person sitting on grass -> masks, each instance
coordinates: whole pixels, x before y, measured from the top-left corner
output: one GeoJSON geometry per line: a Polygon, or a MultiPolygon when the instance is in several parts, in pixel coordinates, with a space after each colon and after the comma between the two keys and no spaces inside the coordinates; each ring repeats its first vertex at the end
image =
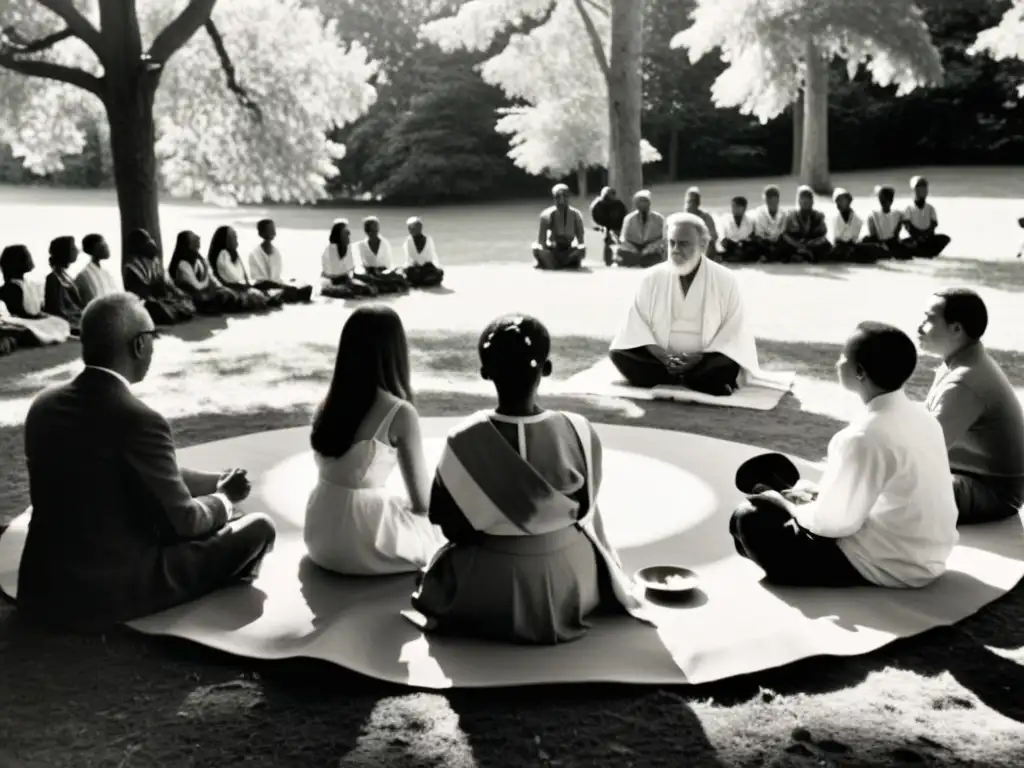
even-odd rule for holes
{"type": "Polygon", "coordinates": [[[604,238],[604,263],[610,267],[614,262],[614,249],[620,243],[619,236],[628,212],[626,205],[619,199],[615,188],[606,186],[592,203],[590,209],[591,217],[596,229],[602,233],[604,238]]]}
{"type": "Polygon", "coordinates": [[[390,242],[380,235],[380,222],[375,216],[364,218],[363,225],[365,238],[359,241],[355,246],[363,271],[359,276],[363,281],[376,287],[379,293],[384,294],[408,292],[410,286],[405,277],[393,267],[393,257],[390,242]]]}
{"type": "Polygon", "coordinates": [[[895,198],[895,189],[889,185],[875,186],[875,191],[879,205],[869,216],[867,221],[868,233],[863,239],[864,243],[875,245],[881,248],[881,258],[893,258],[903,260],[913,257],[901,243],[899,238],[903,223],[903,215],[898,211],[892,209],[895,198]]]}
{"type": "Polygon", "coordinates": [[[199,313],[206,315],[215,316],[228,312],[244,311],[248,308],[244,296],[221,285],[217,282],[208,263],[201,253],[201,240],[196,233],[186,230],[178,234],[168,271],[175,284],[191,298],[199,313]]]}
{"type": "Polygon", "coordinates": [[[25,330],[17,325],[7,309],[4,303],[0,301],[0,357],[6,356],[12,354],[19,347],[21,340],[25,334],[25,330]]]}
{"type": "Polygon", "coordinates": [[[218,282],[238,295],[248,308],[257,311],[279,307],[283,304],[283,292],[279,288],[261,289],[256,287],[250,279],[238,249],[238,237],[234,227],[222,226],[216,229],[210,243],[207,259],[218,282]]]}
{"type": "Polygon", "coordinates": [[[763,204],[756,209],[753,215],[754,232],[751,239],[758,252],[758,261],[765,263],[777,262],[781,260],[782,235],[784,231],[786,222],[786,213],[780,209],[780,189],[774,185],[767,185],[763,191],[763,204]]]}
{"type": "Polygon", "coordinates": [[[283,257],[280,251],[274,244],[276,237],[276,225],[272,219],[262,219],[257,224],[257,232],[262,240],[249,255],[249,275],[255,287],[263,291],[280,291],[283,303],[307,303],[311,301],[313,290],[312,286],[294,283],[295,281],[285,281],[283,274],[284,270],[283,257]]]}
{"type": "Polygon", "coordinates": [[[921,176],[914,176],[909,183],[914,195],[913,201],[907,206],[902,215],[903,224],[908,236],[900,243],[912,256],[924,258],[935,258],[952,242],[950,236],[936,233],[938,223],[936,210],[932,204],[928,202],[929,185],[927,179],[921,176]]]}
{"type": "Polygon", "coordinates": [[[43,312],[67,320],[73,333],[77,335],[84,304],[73,280],[67,271],[77,258],[79,251],[74,238],[70,236],[62,236],[51,241],[49,248],[49,263],[52,270],[45,279],[43,312]]]}
{"type": "Polygon", "coordinates": [[[143,229],[135,229],[126,237],[125,256],[122,266],[122,279],[125,290],[141,298],[156,325],[172,325],[191,320],[195,314],[195,306],[186,293],[173,284],[163,269],[162,257],[159,248],[151,236],[143,229]]]}
{"type": "Polygon", "coordinates": [[[798,263],[805,262],[815,263],[828,260],[832,247],[828,237],[828,230],[824,214],[815,208],[815,194],[809,186],[802,185],[798,188],[796,197],[797,207],[787,214],[785,226],[782,236],[782,261],[798,263]]]}
{"type": "Polygon", "coordinates": [[[46,390],[33,401],[26,418],[24,446],[32,510],[18,575],[17,608],[29,618],[52,628],[96,632],[195,600],[217,589],[252,580],[275,539],[274,523],[265,514],[245,514],[234,507],[248,496],[251,485],[244,470],[230,469],[219,473],[190,470],[179,467],[172,431],[166,419],[132,394],[131,387],[145,378],[154,353],[155,325],[140,299],[130,294],[117,293],[92,301],[82,316],[82,358],[85,368],[73,381],[46,390]]]}
{"type": "Polygon", "coordinates": [[[741,385],[741,373],[758,368],[756,343],[746,315],[739,283],[733,271],[705,257],[709,234],[702,220],[693,214],[677,213],[668,218],[669,260],[646,271],[636,289],[623,325],[613,339],[609,351],[610,361],[632,387],[681,386],[710,395],[729,396],[741,385]]]}
{"type": "Polygon", "coordinates": [[[0,254],[0,271],[5,281],[0,288],[0,301],[5,306],[10,325],[16,325],[28,331],[30,335],[21,338],[19,342],[27,346],[62,343],[71,336],[71,328],[68,322],[62,318],[46,314],[42,310],[44,292],[28,282],[25,277],[34,269],[34,262],[30,252],[26,246],[18,244],[6,247],[0,254]]]}
{"type": "Polygon", "coordinates": [[[634,209],[624,219],[618,245],[615,251],[614,263],[622,267],[637,267],[646,268],[665,260],[665,220],[663,215],[651,209],[651,193],[645,189],[636,192],[633,199],[634,209]]]}
{"type": "Polygon", "coordinates": [[[1024,504],[1024,411],[1010,381],[982,343],[989,321],[987,309],[981,297],[969,288],[944,289],[933,296],[917,332],[922,350],[943,358],[924,404],[941,425],[953,475],[953,488],[961,525],[996,521],[1017,515],[1024,504]]]}
{"type": "Polygon", "coordinates": [[[584,222],[579,210],[569,205],[569,187],[564,184],[556,184],[551,191],[554,205],[544,210],[540,216],[538,239],[532,247],[537,268],[549,270],[579,269],[586,254],[584,222]]]}
{"type": "Polygon", "coordinates": [[[832,219],[829,235],[833,247],[830,257],[831,261],[861,264],[874,264],[883,253],[878,245],[861,242],[863,222],[852,207],[853,195],[843,188],[837,188],[832,195],[837,210],[832,219]]]}
{"type": "Polygon", "coordinates": [[[643,619],[645,607],[631,579],[623,573],[618,556],[605,535],[597,500],[602,478],[602,450],[600,438],[586,419],[571,413],[546,410],[536,400],[540,381],[552,373],[549,332],[533,317],[509,315],[490,323],[481,336],[478,345],[482,377],[494,383],[498,407],[472,415],[448,434],[429,497],[429,519],[441,528],[449,544],[431,559],[411,600],[414,611],[403,614],[425,630],[525,644],[550,645],[579,639],[588,631],[588,616],[600,610],[626,610],[643,619]]]}
{"type": "Polygon", "coordinates": [[[433,238],[423,232],[423,224],[420,218],[415,216],[407,219],[407,227],[409,234],[404,243],[403,248],[405,259],[404,274],[410,286],[416,288],[426,288],[437,287],[443,282],[444,272],[440,265],[433,238]]]}
{"type": "Polygon", "coordinates": [[[709,239],[705,255],[712,261],[719,261],[719,256],[717,251],[718,235],[715,218],[701,208],[702,196],[699,188],[691,187],[686,191],[684,207],[685,212],[700,218],[704,223],[709,235],[709,239]]]}
{"type": "Polygon", "coordinates": [[[87,305],[90,301],[122,290],[118,276],[107,269],[103,264],[110,259],[110,249],[104,238],[98,234],[88,234],[82,240],[82,249],[90,258],[89,263],[79,272],[74,281],[83,305],[87,305]]]}
{"type": "Polygon", "coordinates": [[[916,368],[917,354],[913,341],[899,329],[877,322],[863,322],[847,340],[836,366],[840,385],[863,402],[866,410],[830,440],[824,475],[806,504],[787,499],[770,481],[755,484],[752,495],[733,512],[729,525],[738,553],[761,567],[767,581],[782,585],[816,587],[879,586],[897,588],[921,588],[943,575],[949,557],[958,540],[956,505],[941,427],[922,405],[911,401],[902,389],[916,368]]]}
{"type": "Polygon", "coordinates": [[[759,251],[753,239],[754,231],[754,222],[747,212],[748,204],[747,198],[743,196],[732,197],[730,214],[723,219],[721,225],[719,246],[723,261],[738,263],[748,263],[758,261],[760,257],[759,251]]]}
{"type": "Polygon", "coordinates": [[[321,257],[321,295],[330,298],[349,299],[361,297],[376,297],[379,289],[356,276],[355,262],[351,245],[351,233],[347,219],[338,219],[332,225],[329,235],[329,242],[321,257]]]}

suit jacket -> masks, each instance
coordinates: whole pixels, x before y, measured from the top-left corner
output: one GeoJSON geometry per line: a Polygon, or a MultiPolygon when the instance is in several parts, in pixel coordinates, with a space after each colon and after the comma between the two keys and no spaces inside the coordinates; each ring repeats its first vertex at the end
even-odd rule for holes
{"type": "Polygon", "coordinates": [[[205,538],[225,525],[230,515],[229,505],[213,494],[194,498],[178,465],[169,422],[134,396],[121,380],[105,371],[87,368],[70,383],[47,390],[35,399],[25,421],[25,449],[33,509],[19,573],[18,605],[28,613],[51,625],[87,629],[136,618],[173,603],[174,585],[163,560],[169,547],[186,540],[205,538]]]}

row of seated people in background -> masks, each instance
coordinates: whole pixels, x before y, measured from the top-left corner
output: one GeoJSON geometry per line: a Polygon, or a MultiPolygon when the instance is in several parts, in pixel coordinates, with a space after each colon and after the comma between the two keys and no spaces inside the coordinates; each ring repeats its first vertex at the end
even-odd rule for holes
{"type": "Polygon", "coordinates": [[[395,269],[391,243],[380,234],[380,221],[371,215],[363,220],[364,239],[353,244],[349,220],[339,219],[334,222],[330,231],[328,244],[321,257],[321,295],[347,299],[405,292],[412,288],[431,288],[439,286],[443,282],[444,273],[440,266],[433,238],[423,233],[423,223],[417,216],[407,220],[408,236],[404,244],[405,268],[395,269]],[[357,272],[357,263],[363,268],[357,272]]]}
{"type": "MultiPolygon", "coordinates": [[[[157,325],[174,325],[201,315],[263,311],[289,303],[307,303],[313,298],[313,287],[286,280],[282,253],[274,243],[277,235],[275,221],[266,218],[256,224],[260,242],[248,256],[248,269],[238,250],[238,233],[229,225],[217,228],[204,258],[199,235],[191,231],[180,232],[166,271],[161,253],[151,235],[141,228],[128,233],[120,278],[104,266],[112,254],[103,236],[91,233],[82,239],[82,249],[91,260],[72,278],[69,271],[80,255],[77,242],[71,236],[56,237],[49,246],[50,271],[41,287],[25,278],[36,266],[26,245],[9,245],[0,255],[0,272],[5,280],[0,289],[0,356],[22,346],[59,343],[77,335],[82,311],[90,300],[124,289],[140,297],[157,325]]],[[[368,238],[351,247],[347,222],[339,221],[332,227],[329,245],[323,256],[323,296],[344,298],[439,285],[443,279],[432,237],[424,235],[420,219],[409,219],[409,236],[405,244],[406,267],[402,270],[391,269],[391,245],[379,235],[379,222],[371,216],[363,224],[368,238]],[[352,251],[356,251],[365,271],[357,275],[352,251]]]]}
{"type": "MultiPolygon", "coordinates": [[[[306,504],[304,539],[311,560],[329,571],[366,577],[421,571],[406,617],[425,629],[507,642],[555,645],[585,635],[591,614],[613,610],[649,621],[648,605],[609,541],[596,503],[605,469],[601,438],[582,415],[545,409],[537,398],[539,384],[552,373],[550,333],[538,319],[507,315],[489,324],[477,341],[481,375],[495,386],[495,408],[473,414],[450,432],[435,472],[426,463],[419,416],[413,402],[407,338],[401,320],[391,307],[365,306],[352,313],[341,332],[334,376],[314,416],[310,436],[319,476],[306,504]],[[391,490],[387,478],[399,466],[406,491],[391,490]]],[[[918,330],[923,346],[946,358],[925,404],[911,402],[903,389],[918,364],[915,344],[902,330],[880,323],[861,323],[852,331],[836,361],[838,383],[862,402],[863,411],[832,438],[821,483],[795,491],[799,473],[784,456],[767,455],[738,467],[736,485],[747,497],[727,523],[738,554],[760,565],[767,581],[795,586],[923,588],[942,576],[958,538],[957,526],[1013,517],[1024,500],[1024,416],[1011,386],[979,342],[988,322],[984,303],[968,290],[935,296],[918,330]]],[[[33,509],[18,576],[18,608],[31,617],[63,628],[100,629],[196,599],[211,591],[254,578],[277,533],[269,516],[235,509],[252,488],[245,471],[203,472],[179,468],[169,423],[129,391],[150,370],[155,326],[136,298],[119,293],[91,303],[82,320],[83,371],[74,381],[52,388],[34,400],[25,422],[25,446],[33,509]],[[111,429],[96,431],[96,413],[102,411],[111,429]]],[[[674,220],[687,232],[674,232],[673,266],[733,274],[705,259],[702,220],[692,216],[674,220]]],[[[684,271],[660,266],[648,272],[683,276],[684,271]]]]}
{"type": "MultiPolygon", "coordinates": [[[[795,208],[787,212],[780,207],[780,189],[772,184],[763,190],[763,204],[751,213],[745,196],[733,197],[730,213],[717,220],[701,208],[700,190],[692,187],[686,194],[685,211],[701,217],[711,234],[708,257],[729,262],[810,262],[873,263],[881,259],[935,258],[949,245],[950,237],[937,233],[938,219],[934,206],[928,202],[928,179],[918,176],[910,180],[914,198],[903,211],[893,210],[895,191],[892,186],[876,186],[878,206],[864,222],[852,208],[853,195],[841,188],[834,191],[835,214],[828,218],[815,207],[815,195],[807,185],[798,188],[795,208]]],[[[643,189],[634,196],[634,210],[629,213],[612,188],[606,187],[590,209],[596,227],[605,233],[605,263],[629,267],[649,267],[665,259],[665,218],[651,209],[651,193],[643,189]]]]}

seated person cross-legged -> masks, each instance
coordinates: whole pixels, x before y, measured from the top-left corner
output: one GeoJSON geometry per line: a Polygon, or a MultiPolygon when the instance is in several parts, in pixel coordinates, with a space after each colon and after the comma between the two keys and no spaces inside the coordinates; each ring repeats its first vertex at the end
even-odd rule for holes
{"type": "Polygon", "coordinates": [[[321,257],[321,295],[330,298],[349,299],[363,297],[376,297],[379,293],[378,288],[357,277],[349,224],[348,219],[338,219],[333,222],[329,235],[329,242],[321,257]]]}
{"type": "Polygon", "coordinates": [[[945,437],[960,524],[981,523],[1004,519],[1018,514],[1024,503],[1024,411],[1011,383],[996,361],[989,354],[981,340],[988,326],[987,308],[979,295],[969,289],[947,289],[933,297],[918,332],[921,349],[943,358],[925,402],[926,407],[937,418],[945,437]]]}
{"type": "Polygon", "coordinates": [[[615,250],[614,263],[624,267],[637,267],[646,268],[665,260],[665,220],[662,214],[651,210],[651,193],[647,190],[640,190],[633,195],[634,209],[624,218],[618,245],[615,250]]]}
{"type": "Polygon", "coordinates": [[[426,566],[433,554],[445,543],[441,531],[427,518],[430,480],[423,453],[418,414],[411,401],[408,344],[399,314],[389,307],[358,307],[345,323],[340,339],[334,372],[327,394],[315,413],[311,438],[319,478],[307,501],[304,538],[310,559],[322,568],[353,576],[412,572],[426,566]],[[386,484],[397,464],[401,470],[406,493],[395,493],[386,484]]]}
{"type": "Polygon", "coordinates": [[[416,288],[430,288],[440,286],[444,277],[444,270],[441,268],[433,237],[424,233],[422,219],[414,216],[407,219],[407,229],[409,234],[404,243],[403,248],[405,259],[404,275],[410,286],[416,288]]]}
{"type": "Polygon", "coordinates": [[[745,319],[743,303],[737,279],[730,269],[705,257],[709,233],[702,220],[693,214],[684,213],[671,215],[667,222],[669,260],[646,271],[629,308],[625,324],[611,342],[609,358],[630,385],[645,388],[669,385],[683,386],[710,395],[730,395],[740,384],[741,371],[758,369],[755,339],[745,319]]]}
{"type": "Polygon", "coordinates": [[[569,269],[579,269],[586,254],[584,222],[580,211],[569,205],[569,188],[564,184],[557,184],[552,189],[553,205],[543,211],[540,217],[538,239],[533,245],[532,249],[536,264],[536,268],[552,270],[569,269]]]}
{"type": "Polygon", "coordinates": [[[781,257],[783,261],[794,262],[820,262],[828,259],[832,246],[828,239],[828,229],[824,214],[815,208],[815,194],[809,186],[803,185],[798,188],[796,199],[797,207],[787,214],[785,226],[781,239],[781,257]]]}
{"type": "Polygon", "coordinates": [[[35,398],[25,421],[25,446],[32,511],[18,576],[17,607],[35,620],[57,628],[92,631],[168,609],[252,577],[275,540],[275,528],[267,515],[241,513],[232,505],[245,499],[251,487],[244,470],[233,469],[220,474],[183,469],[178,466],[172,432],[167,420],[136,397],[129,387],[145,378],[152,359],[156,330],[143,302],[131,294],[117,293],[93,300],[84,310],[81,326],[82,357],[86,367],[73,381],[50,389],[35,398]]]}
{"type": "MultiPolygon", "coordinates": [[[[795,504],[776,490],[759,489],[734,511],[729,526],[739,553],[763,568],[768,582],[792,586],[843,587],[872,585],[897,588],[922,588],[942,575],[957,539],[955,504],[941,430],[922,405],[912,402],[902,389],[916,367],[917,352],[913,343],[901,330],[879,323],[861,323],[846,343],[837,364],[838,382],[866,405],[865,411],[830,440],[825,472],[813,501],[795,504]]],[[[772,481],[761,484],[772,489],[772,481]]]]}
{"type": "Polygon", "coordinates": [[[430,519],[440,526],[449,542],[427,567],[411,603],[419,614],[404,614],[425,629],[512,642],[549,645],[576,639],[586,634],[588,616],[600,610],[624,610],[645,621],[645,606],[607,539],[595,500],[601,483],[601,443],[588,422],[578,415],[541,409],[535,401],[540,378],[550,374],[550,336],[539,320],[525,316],[507,316],[491,323],[480,338],[481,374],[494,383],[499,404],[494,412],[479,412],[449,433],[430,496],[430,519]]]}

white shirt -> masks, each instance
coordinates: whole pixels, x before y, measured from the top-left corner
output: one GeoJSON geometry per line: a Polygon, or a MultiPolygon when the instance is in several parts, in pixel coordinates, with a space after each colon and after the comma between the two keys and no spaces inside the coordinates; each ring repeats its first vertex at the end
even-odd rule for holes
{"type": "Polygon", "coordinates": [[[909,222],[915,229],[925,230],[930,229],[933,224],[937,224],[937,215],[934,207],[928,201],[920,208],[912,201],[905,209],[902,215],[904,220],[909,222]]]}
{"type": "Polygon", "coordinates": [[[856,242],[860,239],[863,228],[863,222],[854,211],[850,210],[850,219],[846,222],[837,210],[830,221],[830,231],[833,243],[846,242],[856,242]]]}
{"type": "Polygon", "coordinates": [[[216,257],[213,265],[211,265],[215,273],[222,282],[234,284],[248,285],[250,281],[246,273],[245,266],[241,257],[237,261],[233,261],[230,254],[227,250],[222,250],[216,257]]]}
{"type": "Polygon", "coordinates": [[[894,237],[902,221],[903,217],[899,211],[890,209],[889,213],[885,213],[878,209],[870,214],[869,220],[874,223],[876,232],[879,239],[884,240],[888,240],[894,237]]]}
{"type": "Polygon", "coordinates": [[[784,231],[786,216],[780,207],[773,218],[766,205],[761,205],[754,211],[753,216],[754,234],[759,237],[770,241],[774,241],[779,239],[784,231]]]}
{"type": "Polygon", "coordinates": [[[411,236],[407,237],[403,246],[406,262],[406,266],[416,266],[429,263],[439,266],[439,261],[432,236],[424,235],[426,240],[422,251],[417,252],[416,245],[411,236]]]}
{"type": "Polygon", "coordinates": [[[390,244],[388,240],[384,238],[380,238],[378,250],[375,255],[371,249],[368,240],[364,239],[355,244],[358,250],[360,260],[364,269],[391,269],[392,265],[392,252],[390,244]]]}
{"type": "Polygon", "coordinates": [[[275,246],[271,244],[271,253],[267,254],[261,243],[255,247],[248,257],[249,273],[253,282],[267,281],[283,283],[283,258],[281,253],[275,246]]]}
{"type": "Polygon", "coordinates": [[[350,245],[343,257],[338,253],[338,248],[334,243],[330,243],[324,251],[321,258],[322,268],[322,277],[329,279],[348,276],[355,272],[355,266],[352,254],[352,248],[350,245]]]}
{"type": "MultiPolygon", "coordinates": [[[[118,372],[101,366],[87,365],[86,368],[104,372],[121,382],[126,388],[130,389],[131,385],[125,377],[118,372]]],[[[212,495],[220,499],[225,508],[229,519],[233,514],[234,506],[228,497],[224,493],[216,492],[210,495],[212,495]]]]}
{"type": "Polygon", "coordinates": [[[120,281],[109,271],[100,264],[91,260],[75,277],[74,282],[82,298],[86,303],[95,298],[99,298],[120,291],[120,281]]]}
{"type": "Polygon", "coordinates": [[[751,237],[754,233],[754,220],[746,213],[744,213],[739,224],[736,223],[734,216],[730,213],[720,221],[719,228],[720,240],[730,240],[737,243],[743,242],[751,237]]]}
{"type": "Polygon", "coordinates": [[[815,502],[796,506],[793,513],[800,525],[815,534],[837,539],[839,546],[856,570],[872,583],[887,587],[924,587],[946,571],[946,563],[959,537],[956,526],[958,516],[942,428],[921,403],[911,402],[902,390],[873,398],[863,415],[835,435],[830,443],[825,473],[815,502]]]}

